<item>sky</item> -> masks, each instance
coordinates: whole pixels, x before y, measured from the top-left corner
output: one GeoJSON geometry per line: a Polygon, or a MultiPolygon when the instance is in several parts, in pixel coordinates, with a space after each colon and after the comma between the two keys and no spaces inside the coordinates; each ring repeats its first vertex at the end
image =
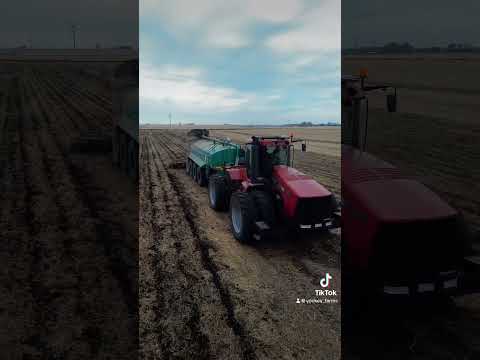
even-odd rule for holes
{"type": "Polygon", "coordinates": [[[39,1],[21,0],[2,1],[0,8],[0,48],[9,48],[23,46],[27,46],[35,48],[71,48],[73,44],[71,26],[77,25],[77,48],[95,48],[97,44],[103,47],[130,46],[134,48],[138,47],[138,0],[84,0],[80,1],[66,0],[45,0],[39,1]]]}
{"type": "Polygon", "coordinates": [[[309,121],[313,123],[340,122],[340,2],[336,0],[231,0],[227,1],[215,0],[140,0],[140,123],[168,123],[170,113],[173,123],[220,124],[260,124],[277,125],[309,121]]]}
{"type": "Polygon", "coordinates": [[[405,0],[399,1],[395,0],[342,0],[342,45],[347,48],[358,46],[380,46],[392,41],[399,42],[408,42],[417,47],[446,46],[451,43],[469,43],[480,47],[480,28],[479,24],[480,12],[480,1],[468,0],[405,0]]]}

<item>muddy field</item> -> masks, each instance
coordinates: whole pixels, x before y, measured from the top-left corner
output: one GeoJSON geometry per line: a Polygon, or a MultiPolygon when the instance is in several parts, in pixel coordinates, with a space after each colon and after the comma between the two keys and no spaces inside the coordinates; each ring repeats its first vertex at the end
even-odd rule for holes
{"type": "Polygon", "coordinates": [[[0,302],[1,346],[3,356],[10,359],[43,358],[64,358],[75,359],[98,358],[131,358],[135,356],[137,344],[136,339],[138,295],[136,289],[137,234],[138,218],[131,215],[136,213],[136,186],[112,167],[109,153],[84,154],[71,151],[71,147],[82,135],[91,134],[109,139],[112,131],[111,103],[110,94],[104,83],[86,76],[77,68],[63,64],[0,63],[0,194],[1,202],[0,227],[2,231],[0,246],[3,263],[0,280],[2,296],[0,302]]]}
{"type": "Polygon", "coordinates": [[[186,175],[184,170],[171,168],[169,164],[184,161],[189,140],[183,130],[141,130],[140,175],[140,328],[141,354],[144,358],[217,359],[338,359],[340,355],[340,304],[296,304],[296,298],[315,298],[315,289],[319,289],[319,280],[327,272],[333,275],[333,289],[340,289],[339,236],[335,233],[318,234],[295,239],[282,238],[275,241],[249,246],[238,243],[230,233],[227,213],[215,213],[208,205],[207,191],[196,184],[186,175]]]}
{"type": "MultiPolygon", "coordinates": [[[[359,69],[367,67],[370,82],[387,84],[398,87],[398,112],[387,114],[384,95],[373,95],[369,97],[370,109],[367,150],[396,165],[426,184],[453,206],[461,211],[472,228],[480,228],[480,175],[478,143],[480,132],[478,97],[480,93],[480,64],[478,56],[377,56],[342,57],[342,73],[347,74],[358,74],[359,69]]],[[[352,359],[360,359],[366,356],[393,359],[475,359],[480,357],[480,343],[478,337],[480,330],[480,295],[470,295],[457,298],[411,304],[374,303],[366,306],[357,319],[355,328],[344,336],[345,355],[352,359]]]]}

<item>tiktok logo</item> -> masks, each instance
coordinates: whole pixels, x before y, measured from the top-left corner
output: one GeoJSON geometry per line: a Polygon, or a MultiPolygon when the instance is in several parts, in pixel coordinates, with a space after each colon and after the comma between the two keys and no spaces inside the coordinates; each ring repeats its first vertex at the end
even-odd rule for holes
{"type": "Polygon", "coordinates": [[[321,279],[320,280],[320,284],[323,288],[327,288],[329,285],[330,281],[332,278],[332,276],[328,273],[326,273],[325,277],[321,279]]]}

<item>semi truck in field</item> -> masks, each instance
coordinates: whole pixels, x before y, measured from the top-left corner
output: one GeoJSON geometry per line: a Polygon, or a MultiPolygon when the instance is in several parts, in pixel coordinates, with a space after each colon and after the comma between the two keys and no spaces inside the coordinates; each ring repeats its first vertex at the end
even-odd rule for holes
{"type": "Polygon", "coordinates": [[[138,180],[139,131],[139,110],[138,93],[139,89],[138,72],[138,68],[139,64],[138,60],[129,60],[117,66],[114,72],[112,83],[113,124],[112,149],[113,163],[134,180],[138,180]]]}

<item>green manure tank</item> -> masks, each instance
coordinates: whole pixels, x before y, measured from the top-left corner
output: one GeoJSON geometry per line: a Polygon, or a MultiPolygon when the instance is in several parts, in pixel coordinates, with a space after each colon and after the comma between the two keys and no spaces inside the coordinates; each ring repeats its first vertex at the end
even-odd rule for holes
{"type": "Polygon", "coordinates": [[[238,145],[228,140],[212,138],[204,136],[201,139],[194,141],[191,145],[186,164],[186,172],[195,179],[200,185],[204,185],[209,176],[214,173],[223,170],[225,166],[232,166],[238,164],[238,162],[244,158],[244,150],[238,145]]]}

